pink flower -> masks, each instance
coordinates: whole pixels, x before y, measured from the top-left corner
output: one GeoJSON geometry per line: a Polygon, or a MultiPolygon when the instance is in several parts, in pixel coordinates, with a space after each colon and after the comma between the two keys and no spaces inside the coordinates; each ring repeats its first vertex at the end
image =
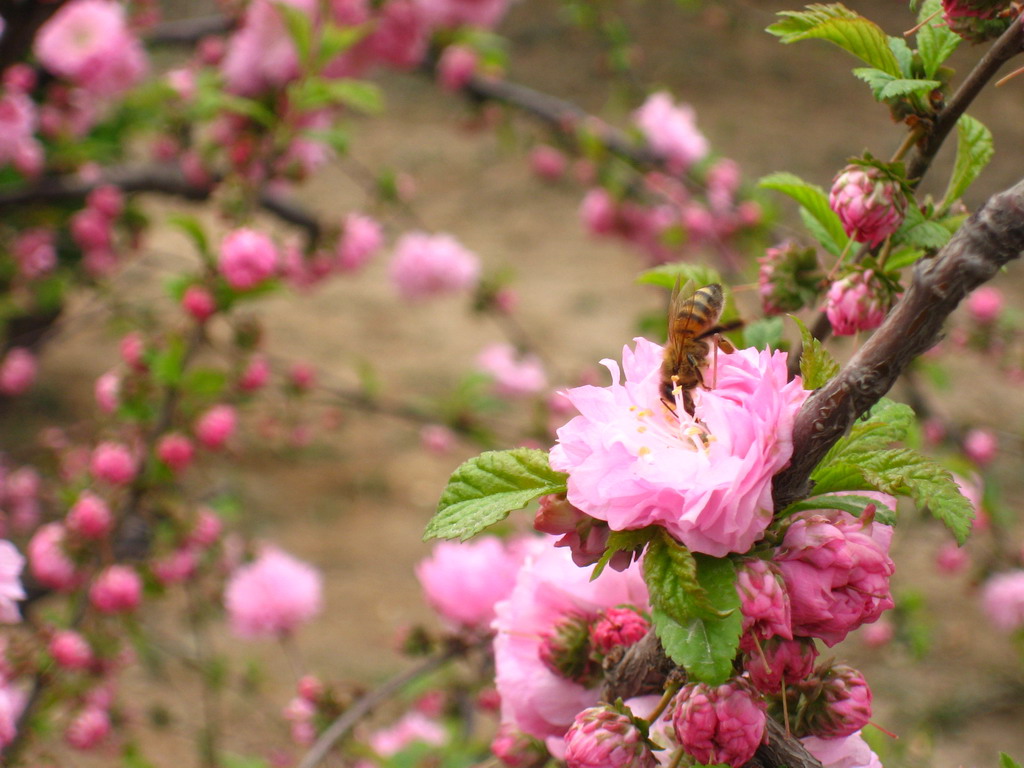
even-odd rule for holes
{"type": "Polygon", "coordinates": [[[1013,632],[1024,626],[1024,570],[1018,569],[997,574],[989,578],[982,586],[981,597],[983,611],[994,626],[1003,632],[1013,632]]]}
{"type": "Polygon", "coordinates": [[[658,92],[649,96],[642,106],[633,114],[633,120],[655,152],[664,156],[677,171],[685,171],[709,153],[709,142],[696,127],[694,110],[688,105],[677,105],[668,92],[658,92]]]}
{"type": "Polygon", "coordinates": [[[41,63],[50,71],[99,96],[112,96],[127,90],[141,80],[147,69],[145,54],[140,42],[127,26],[124,8],[121,4],[110,0],[75,0],[61,7],[41,28],[35,40],[35,53],[41,63]]]}
{"type": "Polygon", "coordinates": [[[247,366],[239,378],[238,382],[238,386],[242,391],[251,392],[259,390],[268,382],[270,375],[270,368],[269,363],[266,357],[259,354],[255,354],[250,359],[247,366]]]}
{"type": "Polygon", "coordinates": [[[629,716],[608,705],[601,705],[586,709],[579,713],[565,735],[566,746],[564,759],[569,768],[655,768],[657,761],[645,738],[629,716]]]}
{"type": "Polygon", "coordinates": [[[961,571],[969,565],[970,561],[970,556],[967,551],[960,547],[955,542],[949,542],[942,545],[936,554],[935,561],[936,568],[943,572],[951,574],[961,571]]]}
{"type": "Polygon", "coordinates": [[[465,25],[489,29],[495,26],[505,13],[510,0],[414,0],[430,27],[454,27],[465,25]]]}
{"type": "MultiPolygon", "coordinates": [[[[893,532],[891,527],[877,522],[864,522],[842,511],[827,515],[806,513],[791,524],[773,560],[782,573],[790,599],[794,634],[820,638],[831,648],[859,625],[872,622],[894,605],[889,589],[889,580],[895,568],[887,553],[893,532]]],[[[887,506],[895,506],[891,498],[887,506]]]]}
{"type": "Polygon", "coordinates": [[[137,471],[136,460],[129,448],[121,443],[108,441],[99,444],[93,451],[90,462],[90,471],[94,477],[112,484],[121,486],[128,485],[135,477],[137,471]]]}
{"type": "Polygon", "coordinates": [[[554,147],[542,144],[535,147],[531,150],[529,157],[530,167],[537,176],[543,179],[551,181],[559,179],[565,174],[568,162],[565,154],[554,147]]]}
{"type": "Polygon", "coordinates": [[[192,441],[186,436],[180,433],[172,432],[162,436],[157,443],[156,450],[158,458],[174,472],[181,472],[190,465],[194,457],[194,447],[192,441]]]}
{"type": "Polygon", "coordinates": [[[122,359],[129,367],[137,371],[145,371],[147,366],[145,358],[146,348],[146,343],[141,334],[137,331],[133,331],[124,335],[119,342],[119,352],[122,359]]]}
{"type": "Polygon", "coordinates": [[[431,555],[416,566],[416,573],[429,603],[446,620],[457,626],[479,630],[487,630],[495,617],[495,605],[510,594],[523,558],[522,546],[504,542],[494,536],[483,536],[468,542],[441,542],[436,545],[431,555]]]}
{"type": "MultiPolygon", "coordinates": [[[[220,64],[227,90],[233,93],[245,96],[253,96],[265,90],[281,86],[296,78],[299,73],[298,55],[282,13],[271,0],[256,0],[247,7],[240,29],[231,36],[223,59],[220,64]]],[[[288,0],[285,4],[309,15],[315,13],[316,3],[312,0],[288,0]]]]}
{"type": "Polygon", "coordinates": [[[601,187],[597,187],[588,191],[581,202],[580,215],[585,227],[593,235],[609,235],[615,230],[617,222],[617,206],[615,201],[607,190],[601,187]]]}
{"type": "Polygon", "coordinates": [[[985,285],[975,290],[966,300],[967,311],[973,321],[981,325],[989,325],[996,321],[1002,312],[1005,302],[1002,292],[994,287],[985,285]]]}
{"type": "Polygon", "coordinates": [[[860,730],[845,737],[824,739],[816,736],[810,736],[800,739],[808,752],[822,763],[823,768],[883,768],[882,763],[863,738],[860,730]]]}
{"type": "Polygon", "coordinates": [[[4,747],[12,743],[17,733],[18,722],[26,701],[26,694],[17,688],[3,680],[0,680],[0,747],[4,747]]]}
{"type": "Polygon", "coordinates": [[[650,629],[650,622],[635,609],[626,607],[606,609],[589,627],[589,633],[591,644],[598,653],[607,654],[615,648],[632,646],[641,640],[650,629]]]}
{"type": "Polygon", "coordinates": [[[714,389],[693,391],[697,420],[678,405],[674,414],[660,399],[661,346],[637,338],[635,351],[624,348],[622,372],[614,361],[603,361],[613,374],[613,385],[606,387],[583,386],[564,393],[581,414],[558,430],[558,443],[551,451],[551,467],[568,473],[568,500],[590,516],[606,521],[613,531],[659,524],[691,550],[720,557],[730,552],[745,552],[759,539],[772,517],[771,477],[788,463],[792,452],[791,424],[806,395],[799,378],[788,381],[785,354],[749,349],[717,356],[717,370],[705,373],[706,382],[715,382],[714,389]]]}
{"type": "Polygon", "coordinates": [[[77,749],[84,750],[93,749],[105,740],[111,731],[111,724],[109,716],[105,709],[95,706],[87,706],[73,718],[65,733],[65,738],[69,745],[77,749]]]}
{"type": "Polygon", "coordinates": [[[524,733],[509,723],[501,723],[491,744],[491,751],[500,762],[509,768],[528,768],[542,760],[547,760],[548,752],[538,740],[524,733]]]}
{"type": "Polygon", "coordinates": [[[864,643],[867,647],[874,648],[882,648],[889,644],[895,636],[895,629],[892,622],[886,616],[882,616],[875,623],[864,626],[861,636],[864,643]]]}
{"type": "Polygon", "coordinates": [[[20,576],[25,564],[25,560],[12,543],[6,540],[0,540],[0,623],[19,623],[21,619],[17,603],[25,598],[25,593],[21,583],[20,576]]]}
{"type": "Polygon", "coordinates": [[[111,250],[113,243],[113,230],[111,221],[98,210],[90,208],[84,208],[76,213],[70,220],[70,229],[73,240],[84,251],[97,252],[107,252],[111,250]]]}
{"type": "Polygon", "coordinates": [[[65,528],[59,523],[50,523],[39,528],[33,536],[28,545],[27,551],[31,574],[41,585],[61,591],[69,591],[77,586],[80,580],[74,564],[64,550],[65,528]]]}
{"type": "Polygon", "coordinates": [[[427,48],[428,29],[424,18],[414,0],[391,0],[379,8],[375,27],[365,43],[374,59],[400,69],[411,69],[420,64],[425,56],[427,48]]]}
{"type": "Polygon", "coordinates": [[[19,272],[28,279],[34,279],[50,273],[57,266],[57,255],[53,230],[45,228],[32,228],[20,232],[11,247],[11,252],[18,264],[19,272]]]}
{"type": "Polygon", "coordinates": [[[91,647],[82,635],[72,629],[57,631],[50,640],[48,647],[49,653],[60,667],[70,670],[84,670],[89,668],[94,660],[94,656],[91,647]]]}
{"type": "Polygon", "coordinates": [[[157,581],[166,586],[186,581],[194,574],[198,563],[198,556],[196,548],[186,546],[177,549],[169,554],[151,562],[151,570],[157,581]]]}
{"type": "Polygon", "coordinates": [[[835,177],[829,196],[829,202],[832,209],[839,217],[845,232],[856,241],[874,247],[898,230],[904,219],[907,199],[900,185],[884,171],[876,167],[850,164],[835,177]]]}
{"type": "Polygon", "coordinates": [[[381,246],[383,241],[383,234],[380,223],[368,216],[357,213],[350,213],[344,218],[342,235],[339,241],[336,259],[337,267],[344,272],[354,271],[364,266],[381,246]]]}
{"type": "Polygon", "coordinates": [[[763,701],[755,697],[747,687],[732,682],[715,687],[702,683],[689,683],[678,693],[673,718],[674,730],[679,743],[686,753],[703,765],[725,764],[738,768],[752,758],[763,737],[766,719],[763,701]]]}
{"type": "Polygon", "coordinates": [[[124,209],[124,195],[117,186],[110,184],[103,184],[93,189],[86,198],[87,207],[95,210],[111,221],[119,218],[124,209]]]}
{"type": "Polygon", "coordinates": [[[991,430],[979,428],[975,428],[968,431],[964,438],[963,449],[968,458],[980,466],[986,466],[994,460],[998,453],[998,436],[991,430]]]}
{"type": "Polygon", "coordinates": [[[805,714],[807,727],[813,735],[825,738],[835,738],[852,735],[870,722],[872,707],[872,694],[862,674],[857,670],[846,665],[833,665],[822,674],[820,683],[817,688],[819,694],[810,704],[805,714]]]}
{"type": "Polygon", "coordinates": [[[547,379],[540,359],[532,354],[519,354],[511,344],[498,343],[487,346],[477,357],[476,366],[493,379],[496,391],[503,396],[512,398],[528,396],[539,393],[547,386],[547,379]]]}
{"type": "Polygon", "coordinates": [[[231,405],[215,405],[203,413],[197,420],[194,427],[196,436],[200,443],[209,450],[218,450],[224,446],[234,433],[237,425],[237,415],[235,410],[231,405]]]}
{"type": "Polygon", "coordinates": [[[89,591],[89,602],[100,612],[106,614],[114,614],[131,612],[137,608],[140,602],[142,590],[142,580],[132,567],[124,565],[112,565],[101,571],[92,584],[89,591]]]}
{"type": "Polygon", "coordinates": [[[879,282],[873,278],[872,270],[854,272],[830,285],[826,298],[825,311],[835,335],[851,335],[862,330],[871,330],[881,325],[885,318],[889,305],[889,296],[879,282]]]}
{"type": "Polygon", "coordinates": [[[83,539],[92,540],[98,540],[103,538],[113,529],[114,517],[107,503],[100,497],[89,491],[83,491],[77,500],[70,508],[65,521],[67,530],[83,539]]]}
{"type": "Polygon", "coordinates": [[[116,410],[118,405],[121,385],[121,380],[119,375],[115,371],[110,371],[98,377],[95,384],[94,391],[94,397],[101,411],[108,414],[112,413],[116,410]]]}
{"type": "Polygon", "coordinates": [[[497,605],[494,627],[497,632],[494,645],[497,685],[502,705],[502,723],[539,739],[553,738],[555,748],[560,748],[562,738],[578,712],[599,702],[600,688],[587,688],[552,671],[542,660],[540,652],[545,639],[559,624],[576,615],[592,619],[605,609],[629,605],[643,611],[649,610],[646,586],[637,565],[621,572],[608,569],[592,582],[589,571],[576,567],[567,550],[554,548],[548,539],[530,542],[527,557],[517,577],[515,586],[508,599],[497,605]]]}
{"type": "Polygon", "coordinates": [[[813,641],[807,638],[786,639],[776,636],[760,642],[760,650],[755,647],[747,647],[741,639],[741,646],[745,647],[744,668],[747,672],[753,685],[760,691],[769,695],[779,695],[783,683],[795,685],[811,675],[818,654],[813,641]]]}
{"type": "Polygon", "coordinates": [[[369,744],[380,757],[387,758],[394,756],[413,743],[421,743],[437,747],[443,746],[448,740],[448,734],[442,724],[416,711],[410,711],[391,727],[379,730],[370,735],[369,744]]]}
{"type": "Polygon", "coordinates": [[[476,51],[465,45],[454,44],[446,47],[440,57],[437,67],[437,76],[442,87],[449,91],[457,91],[461,89],[472,79],[478,65],[478,57],[476,51]]]}
{"type": "Polygon", "coordinates": [[[35,358],[29,350],[19,347],[10,349],[0,364],[0,393],[9,396],[15,396],[23,393],[29,389],[34,382],[37,374],[37,366],[35,358]]]}
{"type": "Polygon", "coordinates": [[[35,136],[38,115],[35,103],[27,94],[9,91],[0,96],[0,166],[11,163],[24,174],[33,176],[41,170],[42,160],[42,148],[35,136]]]}
{"type": "Polygon", "coordinates": [[[248,228],[242,228],[234,231],[225,237],[221,244],[218,263],[219,270],[231,287],[237,290],[248,290],[262,283],[274,275],[277,270],[279,258],[276,247],[267,235],[248,228]]]}
{"type": "Polygon", "coordinates": [[[199,285],[190,285],[183,294],[181,301],[182,308],[198,322],[203,323],[216,312],[217,308],[216,300],[209,290],[199,285]]]}
{"type": "Polygon", "coordinates": [[[293,364],[288,371],[288,375],[291,386],[296,390],[300,392],[305,392],[310,390],[316,385],[317,375],[315,366],[310,363],[301,361],[293,364]]]}
{"type": "Polygon", "coordinates": [[[455,433],[449,428],[443,425],[434,424],[424,426],[420,432],[420,441],[423,448],[429,452],[437,454],[444,454],[449,452],[455,447],[457,439],[455,433]]]}
{"type": "Polygon", "coordinates": [[[430,235],[419,231],[401,236],[396,246],[389,268],[390,277],[401,297],[412,300],[421,299],[446,293],[454,293],[469,289],[477,284],[481,267],[476,256],[461,245],[451,236],[442,234],[430,235]]]}
{"type": "Polygon", "coordinates": [[[791,640],[793,636],[790,624],[790,608],[789,599],[781,582],[781,577],[776,568],[763,559],[744,560],[737,571],[736,587],[741,600],[740,608],[743,615],[743,634],[750,634],[760,641],[775,636],[791,640]]]}
{"type": "Polygon", "coordinates": [[[218,541],[223,531],[223,526],[220,519],[214,511],[206,507],[199,507],[196,524],[188,536],[187,543],[203,549],[209,548],[218,541]]]}
{"type": "Polygon", "coordinates": [[[227,583],[224,598],[233,633],[244,638],[289,634],[319,613],[322,605],[322,581],[320,573],[313,567],[275,548],[265,546],[257,559],[236,569],[227,583]]]}

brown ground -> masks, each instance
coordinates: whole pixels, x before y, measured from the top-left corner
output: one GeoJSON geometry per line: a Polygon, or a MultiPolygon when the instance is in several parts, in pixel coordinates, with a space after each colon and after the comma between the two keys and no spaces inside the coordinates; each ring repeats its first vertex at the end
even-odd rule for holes
{"type": "MultiPolygon", "coordinates": [[[[465,114],[458,100],[431,92],[411,76],[387,79],[387,114],[356,125],[353,152],[366,167],[384,163],[413,173],[417,183],[416,213],[429,229],[456,233],[493,270],[512,268],[522,297],[521,322],[559,372],[575,372],[613,354],[633,336],[636,314],[659,307],[661,296],[632,282],[640,261],[616,245],[587,239],[577,224],[578,191],[570,185],[540,186],[531,178],[519,154],[488,133],[459,129],[465,114]]],[[[447,476],[472,449],[440,457],[421,452],[415,426],[349,411],[339,435],[289,462],[270,449],[220,468],[211,483],[239,488],[259,529],[324,570],[327,589],[325,614],[298,638],[307,665],[329,679],[379,680],[404,664],[389,648],[398,628],[428,618],[411,566],[429,551],[419,538],[447,476]]],[[[864,86],[847,74],[852,60],[818,42],[784,48],[760,30],[771,21],[776,4],[754,2],[709,8],[712,28],[667,1],[631,5],[643,56],[639,69],[642,79],[664,84],[696,107],[700,125],[719,151],[738,160],[749,178],[785,168],[825,186],[846,157],[865,148],[884,156],[898,143],[898,133],[864,86]]],[[[914,764],[992,766],[999,748],[1024,758],[1021,704],[1007,713],[969,710],[962,732],[939,728],[929,737],[909,727],[921,713],[947,699],[990,698],[1001,681],[1021,678],[1008,641],[989,631],[958,581],[938,578],[929,562],[940,534],[908,517],[898,536],[899,589],[921,591],[937,621],[934,651],[923,664],[898,651],[879,662],[853,643],[849,653],[866,667],[877,698],[877,722],[902,734],[914,764]]],[[[328,382],[353,383],[355,365],[370,361],[388,396],[437,396],[499,330],[467,315],[458,300],[400,307],[388,287],[383,258],[364,273],[296,301],[290,297],[272,299],[268,316],[270,350],[284,359],[314,361],[328,382]]],[[[514,52],[511,77],[573,100],[620,122],[625,110],[611,101],[596,50],[585,36],[562,27],[548,3],[532,0],[515,7],[507,26],[514,52]]],[[[91,378],[114,361],[113,347],[101,332],[90,326],[67,334],[46,350],[45,365],[61,381],[38,402],[87,402],[91,378]]],[[[974,113],[994,129],[1000,160],[982,176],[976,200],[1019,179],[1024,168],[1020,152],[1024,110],[1019,82],[982,97],[974,113]]],[[[976,376],[977,361],[968,361],[944,412],[1020,432],[1021,392],[1003,383],[976,376]]],[[[360,189],[342,166],[324,174],[301,193],[310,206],[328,218],[361,204],[360,189]]],[[[154,286],[187,247],[169,233],[154,240],[152,253],[118,281],[132,292],[154,286]]],[[[199,718],[191,711],[164,734],[153,734],[151,758],[158,767],[192,763],[184,724],[199,718]]],[[[855,5],[893,31],[911,26],[903,5],[880,1],[855,5]]],[[[274,660],[273,681],[289,676],[272,648],[222,640],[222,649],[238,660],[263,656],[274,660]]],[[[278,690],[265,706],[245,703],[241,711],[260,710],[258,725],[285,736],[273,714],[288,694],[278,690]]],[[[265,742],[265,730],[249,728],[229,740],[239,750],[265,742]]],[[[160,698],[183,701],[165,691],[190,686],[175,679],[163,682],[160,698]]],[[[1021,505],[1018,485],[1006,488],[1009,502],[1021,505]]]]}

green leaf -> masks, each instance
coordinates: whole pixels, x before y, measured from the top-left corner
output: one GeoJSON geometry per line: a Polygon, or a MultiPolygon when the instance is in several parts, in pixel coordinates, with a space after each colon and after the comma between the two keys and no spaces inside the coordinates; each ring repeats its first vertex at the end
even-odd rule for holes
{"type": "Polygon", "coordinates": [[[636,279],[637,283],[661,286],[671,291],[678,280],[683,284],[690,281],[697,287],[723,282],[720,273],[713,268],[704,264],[679,262],[658,266],[644,271],[636,279]]]}
{"type": "Polygon", "coordinates": [[[944,246],[951,237],[950,231],[940,223],[925,216],[916,205],[908,205],[906,217],[900,228],[893,236],[893,243],[909,245],[921,249],[936,250],[944,246]]]}
{"type": "Polygon", "coordinates": [[[843,254],[844,248],[834,240],[833,236],[806,208],[800,207],[798,212],[805,227],[813,238],[827,251],[838,258],[843,254]]]}
{"type": "Polygon", "coordinates": [[[924,255],[923,251],[917,248],[904,246],[893,250],[885,260],[885,271],[888,273],[894,273],[914,264],[920,258],[924,255]]]}
{"type": "Polygon", "coordinates": [[[949,471],[934,461],[910,449],[892,449],[865,454],[858,462],[858,467],[867,481],[883,492],[911,497],[920,509],[926,509],[950,530],[959,544],[963,544],[969,535],[974,517],[973,505],[964,497],[949,471]]]}
{"type": "Polygon", "coordinates": [[[864,478],[862,473],[855,465],[842,461],[836,461],[826,464],[822,461],[812,474],[813,488],[816,493],[823,494],[846,491],[875,490],[864,478]]]}
{"type": "Polygon", "coordinates": [[[926,77],[934,77],[942,65],[956,49],[963,39],[953,32],[939,15],[942,10],[941,0],[928,0],[923,4],[917,20],[921,23],[930,18],[918,31],[916,37],[918,51],[926,77]]]}
{"type": "Polygon", "coordinates": [[[209,245],[209,241],[203,226],[199,221],[197,217],[186,214],[171,214],[165,219],[171,226],[180,230],[192,241],[200,254],[206,256],[210,254],[209,245]]]}
{"type": "Polygon", "coordinates": [[[1021,765],[1014,760],[1007,754],[1003,752],[999,752],[999,768],[1022,768],[1021,765]]]}
{"type": "Polygon", "coordinates": [[[650,541],[659,529],[653,525],[640,529],[617,531],[611,531],[609,535],[606,549],[592,571],[591,580],[598,578],[615,554],[621,551],[636,552],[642,550],[650,541]]]}
{"type": "Polygon", "coordinates": [[[839,3],[807,5],[805,11],[785,11],[778,13],[783,19],[768,27],[767,31],[779,37],[780,41],[787,44],[808,39],[822,39],[833,43],[870,65],[894,76],[901,75],[898,61],[889,46],[888,39],[880,27],[839,3]]]}
{"type": "Polygon", "coordinates": [[[150,362],[150,368],[154,377],[159,383],[169,386],[176,386],[181,380],[183,370],[185,354],[185,344],[180,338],[174,337],[168,343],[165,349],[161,350],[155,354],[150,362]]]}
{"type": "Polygon", "coordinates": [[[210,368],[194,368],[184,377],[183,390],[206,399],[214,399],[224,391],[228,382],[227,375],[221,370],[210,368]]]}
{"type": "Polygon", "coordinates": [[[783,338],[784,323],[782,317],[776,316],[762,319],[746,325],[743,329],[743,347],[753,347],[760,350],[772,350],[780,348],[783,338]]]}
{"type": "Polygon", "coordinates": [[[820,187],[805,182],[796,175],[786,172],[777,172],[764,177],[757,183],[760,187],[780,192],[792,198],[802,206],[828,236],[828,241],[822,240],[822,245],[832,252],[838,253],[846,246],[849,240],[838,217],[829,205],[827,194],[820,187]]]}
{"type": "Polygon", "coordinates": [[[962,196],[992,158],[994,151],[992,134],[984,124],[964,113],[957,122],[957,147],[955,165],[946,191],[939,209],[945,209],[962,196]]]}
{"type": "Polygon", "coordinates": [[[546,494],[565,493],[567,475],[551,469],[546,450],[519,448],[511,450],[486,452],[464,463],[452,474],[439,502],[437,511],[425,530],[424,540],[437,538],[466,540],[488,527],[506,518],[510,511],[522,508],[531,501],[546,494]]]}
{"type": "Polygon", "coordinates": [[[890,50],[896,58],[899,68],[899,72],[905,77],[913,77],[913,53],[906,41],[902,37],[888,36],[887,41],[890,50]]]}
{"type": "Polygon", "coordinates": [[[334,102],[367,114],[376,114],[382,111],[384,103],[382,91],[376,84],[366,81],[350,79],[329,80],[329,87],[334,102]]]}
{"type": "Polygon", "coordinates": [[[882,101],[889,101],[913,94],[926,95],[941,86],[940,82],[933,80],[898,78],[891,81],[884,86],[877,97],[882,101]]]}
{"type": "Polygon", "coordinates": [[[859,518],[867,506],[871,504],[876,506],[875,519],[890,526],[896,522],[896,514],[894,510],[872,498],[852,493],[840,495],[833,493],[811,497],[792,504],[781,513],[779,517],[784,517],[804,511],[823,510],[841,510],[859,518]]]}
{"type": "Polygon", "coordinates": [[[695,555],[699,582],[706,591],[711,602],[720,612],[731,611],[722,618],[695,616],[679,621],[657,608],[652,609],[652,622],[667,656],[685,669],[690,679],[718,685],[732,675],[732,662],[737,652],[743,617],[739,610],[739,599],[735,586],[735,566],[726,558],[712,558],[702,555],[695,555]]]}
{"type": "Polygon", "coordinates": [[[283,2],[273,2],[274,6],[283,17],[288,33],[295,45],[299,60],[305,64],[309,61],[312,47],[313,24],[311,15],[298,8],[283,2]]]}
{"type": "Polygon", "coordinates": [[[341,26],[331,23],[327,23],[322,26],[320,43],[316,59],[317,66],[321,68],[333,59],[350,48],[367,34],[368,26],[357,26],[353,27],[341,26]]]}
{"type": "Polygon", "coordinates": [[[863,67],[852,70],[854,76],[868,84],[876,100],[881,100],[881,94],[884,88],[890,83],[897,79],[895,76],[873,67],[863,67]]]}
{"type": "Polygon", "coordinates": [[[224,92],[216,93],[214,101],[218,108],[247,117],[266,127],[272,127],[277,119],[272,111],[260,102],[224,92]]]}
{"type": "Polygon", "coordinates": [[[855,463],[859,456],[878,450],[888,449],[895,443],[905,439],[915,420],[913,409],[906,405],[883,397],[862,417],[853,424],[848,434],[835,443],[823,459],[823,463],[835,460],[843,460],[855,463]]]}
{"type": "Polygon", "coordinates": [[[794,315],[789,315],[797,324],[801,334],[802,348],[800,362],[800,367],[803,384],[805,389],[818,389],[826,383],[838,373],[840,369],[836,362],[818,339],[814,338],[804,322],[794,315]]]}
{"type": "Polygon", "coordinates": [[[721,611],[710,601],[710,597],[698,580],[698,562],[695,555],[661,529],[651,541],[643,563],[644,579],[649,589],[651,605],[680,623],[694,617],[711,618],[723,618],[729,614],[729,610],[721,611]]]}

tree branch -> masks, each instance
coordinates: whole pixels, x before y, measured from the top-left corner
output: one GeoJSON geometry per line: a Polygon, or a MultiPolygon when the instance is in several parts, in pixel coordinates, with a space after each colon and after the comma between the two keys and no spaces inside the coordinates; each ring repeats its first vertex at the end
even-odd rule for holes
{"type": "Polygon", "coordinates": [[[943,322],[969,292],[994,276],[1001,266],[1020,256],[1024,248],[1024,180],[989,199],[982,208],[969,218],[943,249],[934,257],[920,260],[915,267],[911,284],[879,329],[871,336],[839,374],[809,397],[797,417],[793,433],[793,458],[790,465],[774,478],[773,495],[776,511],[810,493],[810,473],[829,449],[847,431],[848,427],[884,395],[911,361],[939,341],[943,322]]]}

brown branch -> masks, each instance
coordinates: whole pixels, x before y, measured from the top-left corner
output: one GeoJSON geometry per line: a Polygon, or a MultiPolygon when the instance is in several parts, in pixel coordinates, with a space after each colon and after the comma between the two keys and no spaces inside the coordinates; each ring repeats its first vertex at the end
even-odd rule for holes
{"type": "Polygon", "coordinates": [[[213,35],[224,34],[232,30],[238,21],[227,16],[217,14],[205,16],[161,22],[146,34],[146,42],[153,45],[176,46],[191,46],[205,37],[213,35]]]}
{"type": "Polygon", "coordinates": [[[920,260],[915,267],[911,285],[881,326],[861,348],[839,374],[809,397],[797,417],[793,433],[794,450],[791,464],[774,479],[773,495],[776,511],[810,493],[810,473],[832,445],[844,434],[851,424],[884,395],[911,361],[939,341],[944,321],[969,292],[994,276],[1003,265],[1020,256],[1024,248],[1024,180],[989,199],[982,208],[969,218],[943,249],[934,257],[920,260]]]}

